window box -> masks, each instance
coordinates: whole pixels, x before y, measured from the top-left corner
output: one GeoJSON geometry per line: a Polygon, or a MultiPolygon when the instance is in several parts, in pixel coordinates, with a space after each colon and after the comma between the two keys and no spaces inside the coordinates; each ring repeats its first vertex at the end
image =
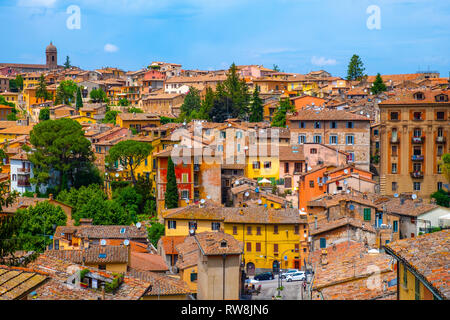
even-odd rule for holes
{"type": "Polygon", "coordinates": [[[425,137],[412,137],[412,143],[420,143],[420,144],[424,142],[425,137]]]}
{"type": "Polygon", "coordinates": [[[424,160],[424,156],[422,155],[412,155],[412,160],[415,161],[422,161],[424,160]]]}

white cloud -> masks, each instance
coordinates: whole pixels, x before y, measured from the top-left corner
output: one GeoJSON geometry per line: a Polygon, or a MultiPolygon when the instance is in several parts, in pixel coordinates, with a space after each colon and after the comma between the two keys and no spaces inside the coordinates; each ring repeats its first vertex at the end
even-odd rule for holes
{"type": "Polygon", "coordinates": [[[19,0],[18,2],[18,6],[27,7],[53,7],[57,1],[58,0],[19,0]]]}
{"type": "Polygon", "coordinates": [[[116,52],[120,49],[115,45],[111,44],[106,44],[104,47],[104,51],[107,52],[111,53],[116,52]]]}
{"type": "Polygon", "coordinates": [[[334,59],[328,59],[324,57],[319,57],[313,56],[311,60],[311,63],[315,65],[320,66],[336,65],[337,63],[338,62],[334,59]]]}

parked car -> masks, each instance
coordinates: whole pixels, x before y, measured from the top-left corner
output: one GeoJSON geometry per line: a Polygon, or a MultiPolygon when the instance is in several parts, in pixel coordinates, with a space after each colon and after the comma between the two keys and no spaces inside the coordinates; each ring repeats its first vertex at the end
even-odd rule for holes
{"type": "Polygon", "coordinates": [[[288,282],[295,281],[302,281],[306,280],[306,275],[304,271],[299,271],[288,275],[286,278],[288,282]]]}
{"type": "Polygon", "coordinates": [[[264,272],[266,273],[262,273],[254,276],[254,279],[259,281],[264,280],[273,280],[274,278],[274,276],[272,272],[264,272]]]}
{"type": "Polygon", "coordinates": [[[295,273],[299,271],[300,270],[294,269],[289,269],[285,270],[285,271],[281,273],[281,277],[282,279],[286,279],[287,275],[295,273]]]}

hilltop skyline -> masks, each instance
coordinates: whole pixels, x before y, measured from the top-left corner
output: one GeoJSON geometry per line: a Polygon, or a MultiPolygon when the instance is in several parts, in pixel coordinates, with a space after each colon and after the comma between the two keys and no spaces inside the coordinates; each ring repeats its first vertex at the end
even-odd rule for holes
{"type": "Polygon", "coordinates": [[[199,69],[208,70],[228,68],[234,61],[237,65],[256,64],[270,68],[275,64],[285,72],[307,73],[313,70],[325,69],[335,76],[345,77],[348,62],[353,54],[358,54],[364,62],[367,74],[414,73],[419,70],[436,70],[445,78],[450,70],[450,58],[446,55],[449,51],[450,5],[436,1],[409,0],[387,1],[344,1],[337,4],[332,1],[319,1],[313,2],[283,0],[273,1],[234,0],[223,3],[198,0],[181,1],[172,0],[161,3],[154,1],[115,1],[19,0],[15,1],[0,1],[2,26],[4,30],[12,26],[16,37],[10,39],[6,48],[0,54],[0,62],[43,63],[42,49],[51,41],[58,47],[60,64],[68,54],[74,65],[84,69],[93,69],[112,66],[128,70],[136,70],[146,66],[153,61],[164,61],[182,64],[184,69],[199,69]],[[366,13],[367,8],[374,4],[380,7],[381,13],[381,30],[369,30],[365,24],[370,15],[366,13]],[[71,30],[66,27],[66,21],[70,15],[65,12],[70,5],[80,6],[81,14],[81,28],[71,30]],[[13,23],[21,18],[22,24],[13,23]],[[413,17],[416,23],[409,23],[413,17]],[[350,18],[343,19],[344,14],[350,18]]]}

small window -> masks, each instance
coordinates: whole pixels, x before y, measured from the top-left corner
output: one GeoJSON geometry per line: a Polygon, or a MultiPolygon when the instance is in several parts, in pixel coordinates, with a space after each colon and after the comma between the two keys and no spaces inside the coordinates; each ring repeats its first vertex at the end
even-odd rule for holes
{"type": "Polygon", "coordinates": [[[392,191],[397,191],[397,182],[392,182],[392,191]]]}
{"type": "Polygon", "coordinates": [[[398,232],[398,221],[394,221],[393,224],[393,232],[398,232]]]}
{"type": "Polygon", "coordinates": [[[261,235],[261,227],[258,226],[256,230],[256,235],[261,235]]]}
{"type": "Polygon", "coordinates": [[[124,234],[126,230],[125,228],[121,228],[120,231],[121,234],[124,234]]]}
{"type": "Polygon", "coordinates": [[[188,227],[189,225],[189,230],[194,229],[192,230],[197,230],[197,222],[195,221],[190,221],[188,227]]]}
{"type": "Polygon", "coordinates": [[[217,231],[220,230],[220,222],[212,222],[212,224],[211,228],[213,231],[217,231]]]}
{"type": "Polygon", "coordinates": [[[414,94],[414,99],[419,100],[424,100],[425,98],[424,94],[422,92],[418,92],[414,94]]]}
{"type": "Polygon", "coordinates": [[[326,248],[326,238],[320,238],[320,248],[322,249],[326,248]]]}
{"type": "Polygon", "coordinates": [[[246,248],[247,246],[246,250],[247,248],[247,252],[251,252],[251,243],[249,242],[247,242],[246,248]]]}
{"type": "Polygon", "coordinates": [[[392,168],[391,172],[392,174],[396,174],[397,172],[397,163],[392,163],[392,168]]]}
{"type": "Polygon", "coordinates": [[[258,161],[254,161],[252,164],[252,168],[255,169],[260,169],[260,162],[258,161]]]}
{"type": "Polygon", "coordinates": [[[299,124],[299,128],[305,128],[305,122],[304,121],[300,121],[299,124]]]}
{"type": "Polygon", "coordinates": [[[198,275],[197,273],[193,272],[190,274],[190,281],[193,282],[197,281],[198,275]]]}
{"type": "Polygon", "coordinates": [[[348,121],[350,122],[347,122],[347,128],[351,128],[350,129],[354,128],[354,123],[352,121],[348,121]]]}
{"type": "Polygon", "coordinates": [[[320,135],[314,135],[314,143],[322,143],[322,136],[320,135]]]}
{"type": "Polygon", "coordinates": [[[445,120],[445,112],[444,112],[440,111],[442,112],[437,112],[436,115],[436,119],[439,120],[445,120]]]}
{"type": "Polygon", "coordinates": [[[390,112],[390,120],[399,120],[399,112],[390,112]]]}
{"type": "Polygon", "coordinates": [[[347,135],[346,138],[346,144],[349,145],[353,145],[354,143],[354,136],[352,135],[347,135]]]}
{"type": "Polygon", "coordinates": [[[420,191],[421,189],[421,183],[419,182],[414,182],[413,185],[413,190],[416,191],[420,191]]]}
{"type": "Polygon", "coordinates": [[[311,148],[310,150],[310,154],[317,154],[317,149],[315,148],[311,148]]]}
{"type": "Polygon", "coordinates": [[[330,128],[332,129],[336,129],[337,127],[337,122],[335,121],[331,121],[330,124],[330,128]]]}
{"type": "Polygon", "coordinates": [[[222,242],[221,240],[220,247],[222,248],[226,248],[227,246],[227,241],[223,240],[222,242]]]}
{"type": "Polygon", "coordinates": [[[310,188],[314,188],[314,180],[310,180],[309,182],[310,188]]]}
{"type": "Polygon", "coordinates": [[[306,136],[304,135],[299,135],[298,138],[298,142],[299,144],[303,144],[306,143],[306,136]]]}
{"type": "Polygon", "coordinates": [[[299,225],[295,225],[294,228],[294,234],[297,234],[295,235],[299,234],[299,228],[300,230],[299,225]]]}
{"type": "Polygon", "coordinates": [[[237,235],[238,234],[237,230],[237,226],[233,226],[233,235],[237,235]]]}
{"type": "Polygon", "coordinates": [[[247,226],[247,235],[252,235],[252,227],[251,226],[247,226]]]}
{"type": "Polygon", "coordinates": [[[278,251],[279,247],[278,244],[274,244],[274,254],[278,254],[279,250],[278,251]]]}
{"type": "Polygon", "coordinates": [[[320,129],[321,127],[321,122],[319,121],[315,121],[314,124],[314,128],[316,129],[320,129]]]}
{"type": "Polygon", "coordinates": [[[256,243],[255,247],[255,251],[257,252],[261,252],[261,243],[256,243]]]}
{"type": "Polygon", "coordinates": [[[414,112],[413,115],[413,120],[422,120],[422,112],[414,112]]]}
{"type": "Polygon", "coordinates": [[[266,161],[265,163],[264,161],[264,168],[266,169],[270,169],[271,167],[271,162],[270,161],[266,161]]]}
{"type": "Polygon", "coordinates": [[[338,142],[338,136],[336,135],[331,135],[330,138],[330,144],[332,145],[336,145],[338,142]]]}
{"type": "Polygon", "coordinates": [[[273,229],[273,233],[276,234],[278,234],[278,225],[274,225],[273,229]]]}

